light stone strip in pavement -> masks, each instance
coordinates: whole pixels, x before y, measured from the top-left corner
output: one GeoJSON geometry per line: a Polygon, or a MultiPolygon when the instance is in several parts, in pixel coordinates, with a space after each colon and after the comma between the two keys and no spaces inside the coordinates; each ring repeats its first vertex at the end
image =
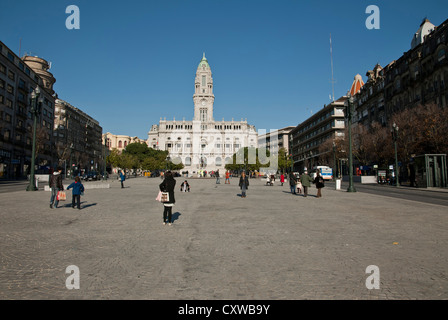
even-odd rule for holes
{"type": "Polygon", "coordinates": [[[251,179],[247,198],[240,198],[236,178],[231,179],[231,184],[215,184],[215,179],[190,179],[191,193],[179,193],[180,184],[185,178],[177,178],[173,226],[162,226],[162,205],[155,200],[161,180],[157,178],[137,178],[125,180],[125,188],[121,190],[119,181],[109,181],[110,189],[88,189],[82,199],[82,210],[71,209],[71,192],[60,208],[50,209],[48,191],[0,193],[0,299],[256,299],[281,300],[300,299],[448,299],[448,221],[446,207],[361,193],[350,193],[323,188],[323,198],[315,198],[316,189],[312,187],[308,198],[289,194],[289,185],[265,186],[265,180],[251,179]],[[80,268],[80,289],[67,290],[65,283],[68,276],[64,271],[71,264],[80,268]],[[366,267],[374,264],[380,269],[380,289],[366,289],[366,267]]]}

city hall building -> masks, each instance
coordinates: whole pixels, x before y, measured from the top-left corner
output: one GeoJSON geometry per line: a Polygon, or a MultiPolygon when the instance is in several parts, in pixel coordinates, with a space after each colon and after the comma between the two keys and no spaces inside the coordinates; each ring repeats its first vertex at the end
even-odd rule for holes
{"type": "Polygon", "coordinates": [[[149,147],[159,150],[167,150],[172,161],[176,163],[180,161],[185,165],[183,171],[193,172],[203,170],[211,171],[220,169],[224,171],[225,164],[232,162],[232,157],[240,148],[251,147],[257,148],[257,132],[254,126],[247,123],[247,119],[239,121],[215,121],[213,115],[214,107],[213,80],[210,65],[204,55],[198,66],[195,79],[193,100],[194,104],[194,116],[193,121],[161,119],[158,124],[153,124],[148,134],[147,143],[149,147]]]}

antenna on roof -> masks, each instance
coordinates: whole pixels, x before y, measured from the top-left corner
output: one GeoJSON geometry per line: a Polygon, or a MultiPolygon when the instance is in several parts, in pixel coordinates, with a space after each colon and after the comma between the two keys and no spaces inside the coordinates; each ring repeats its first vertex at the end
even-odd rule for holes
{"type": "Polygon", "coordinates": [[[335,101],[334,98],[334,85],[335,81],[333,71],[333,60],[332,51],[332,47],[331,32],[330,34],[330,47],[331,65],[331,72],[332,74],[330,82],[331,82],[332,86],[332,100],[330,96],[330,98],[333,102],[335,101]]]}

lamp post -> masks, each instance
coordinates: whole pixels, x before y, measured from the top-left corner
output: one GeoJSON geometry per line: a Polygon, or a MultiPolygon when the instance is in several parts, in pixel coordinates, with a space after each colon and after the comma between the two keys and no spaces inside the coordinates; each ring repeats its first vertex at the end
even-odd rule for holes
{"type": "Polygon", "coordinates": [[[103,180],[107,180],[106,172],[107,160],[106,161],[107,153],[107,134],[105,134],[104,152],[104,161],[103,176],[103,180]]]}
{"type": "Polygon", "coordinates": [[[346,101],[346,111],[347,109],[346,115],[348,120],[348,124],[349,146],[349,186],[347,190],[347,192],[356,192],[356,190],[353,184],[353,164],[352,143],[351,127],[352,123],[352,111],[353,99],[354,101],[353,96],[350,95],[346,101]]]}
{"type": "Polygon", "coordinates": [[[394,142],[395,156],[395,186],[398,187],[399,183],[399,170],[398,165],[397,148],[397,144],[398,132],[399,128],[396,124],[394,121],[391,131],[392,137],[394,142]]]}
{"type": "Polygon", "coordinates": [[[169,167],[168,167],[170,159],[171,159],[169,155],[168,155],[166,159],[166,171],[168,171],[169,167]]]}
{"type": "Polygon", "coordinates": [[[335,179],[337,177],[336,172],[337,167],[336,162],[336,144],[334,140],[333,143],[333,179],[335,179]]]}
{"type": "Polygon", "coordinates": [[[40,90],[38,86],[31,92],[31,113],[33,114],[34,118],[33,135],[33,139],[31,159],[30,182],[26,190],[27,191],[36,191],[38,190],[35,184],[35,172],[36,142],[36,138],[37,116],[39,115],[40,105],[39,97],[40,95],[40,90]]]}

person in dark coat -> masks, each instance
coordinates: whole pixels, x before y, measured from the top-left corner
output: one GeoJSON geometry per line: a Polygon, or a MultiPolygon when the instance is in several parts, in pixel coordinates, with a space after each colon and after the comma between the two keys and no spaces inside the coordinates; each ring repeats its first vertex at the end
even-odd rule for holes
{"type": "Polygon", "coordinates": [[[81,195],[84,191],[84,187],[79,177],[77,177],[79,176],[75,177],[75,182],[71,183],[67,188],[67,190],[73,188],[72,195],[72,208],[75,208],[75,203],[76,201],[77,208],[80,209],[80,199],[81,195]]]}
{"type": "Polygon", "coordinates": [[[241,190],[242,190],[242,194],[241,197],[244,198],[246,197],[246,191],[248,188],[249,184],[249,180],[244,171],[243,171],[240,177],[239,185],[241,190]]]}
{"type": "Polygon", "coordinates": [[[186,179],[181,185],[180,191],[183,192],[190,192],[190,186],[188,182],[187,181],[186,179]]]}
{"type": "Polygon", "coordinates": [[[297,179],[293,172],[291,172],[289,176],[289,180],[290,188],[292,194],[296,194],[296,189],[297,179]]]}
{"type": "Polygon", "coordinates": [[[55,209],[56,208],[57,208],[59,201],[57,196],[59,191],[63,191],[64,189],[62,179],[62,168],[58,167],[56,171],[53,172],[49,179],[49,186],[51,189],[50,208],[53,208],[53,204],[55,209]]]}
{"type": "Polygon", "coordinates": [[[164,192],[168,192],[169,198],[168,202],[164,202],[163,222],[164,226],[167,223],[172,224],[172,207],[174,206],[175,202],[174,191],[176,183],[176,180],[175,180],[171,171],[167,171],[165,174],[165,177],[163,181],[159,186],[160,191],[164,192]]]}
{"type": "Polygon", "coordinates": [[[321,190],[324,186],[324,180],[322,176],[320,174],[319,170],[316,171],[316,176],[313,182],[316,186],[317,190],[317,198],[318,198],[322,197],[321,190]]]}

